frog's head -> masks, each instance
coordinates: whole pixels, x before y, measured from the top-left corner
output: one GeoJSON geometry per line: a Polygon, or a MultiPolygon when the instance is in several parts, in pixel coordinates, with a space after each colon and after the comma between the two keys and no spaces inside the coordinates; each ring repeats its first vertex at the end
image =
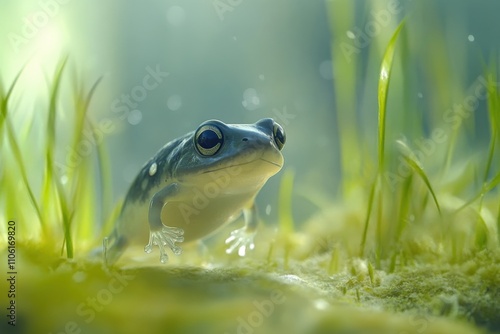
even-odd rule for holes
{"type": "Polygon", "coordinates": [[[284,160],[281,152],[286,140],[285,132],[281,126],[272,119],[268,118],[259,121],[254,124],[226,124],[217,120],[210,120],[203,123],[195,131],[185,138],[182,150],[179,154],[173,172],[173,176],[182,182],[203,184],[223,178],[229,187],[232,185],[250,187],[254,185],[260,188],[268,178],[277,173],[282,167],[284,160]]]}

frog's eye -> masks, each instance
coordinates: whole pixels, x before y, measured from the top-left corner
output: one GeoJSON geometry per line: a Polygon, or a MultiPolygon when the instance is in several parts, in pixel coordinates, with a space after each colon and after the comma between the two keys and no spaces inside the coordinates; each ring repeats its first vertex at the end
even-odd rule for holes
{"type": "Polygon", "coordinates": [[[220,129],[213,125],[202,125],[196,132],[194,138],[196,148],[198,152],[202,155],[207,156],[211,156],[217,153],[221,147],[223,142],[223,135],[220,129]]]}
{"type": "Polygon", "coordinates": [[[281,150],[283,147],[286,141],[286,137],[285,133],[283,129],[278,123],[274,123],[273,128],[273,134],[274,140],[279,150],[281,150]]]}

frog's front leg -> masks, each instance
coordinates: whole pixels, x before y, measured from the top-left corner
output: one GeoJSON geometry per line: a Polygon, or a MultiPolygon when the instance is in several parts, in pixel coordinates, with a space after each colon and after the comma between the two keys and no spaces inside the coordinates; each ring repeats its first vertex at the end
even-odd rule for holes
{"type": "Polygon", "coordinates": [[[245,227],[232,231],[230,235],[224,242],[230,246],[226,250],[227,254],[233,253],[237,248],[239,256],[245,256],[248,249],[249,250],[253,250],[255,246],[254,243],[254,238],[258,224],[259,220],[257,210],[255,203],[253,203],[251,207],[243,210],[245,221],[245,227]]]}
{"type": "Polygon", "coordinates": [[[174,243],[184,241],[184,230],[180,228],[166,226],[162,223],[161,214],[162,209],[166,203],[174,198],[179,191],[177,184],[171,184],[168,186],[155,193],[150,202],[148,217],[150,228],[150,234],[149,241],[145,248],[145,253],[151,253],[154,246],[158,246],[160,251],[160,261],[165,264],[168,260],[167,251],[165,247],[166,246],[171,249],[174,254],[179,255],[182,253],[182,249],[174,243]]]}

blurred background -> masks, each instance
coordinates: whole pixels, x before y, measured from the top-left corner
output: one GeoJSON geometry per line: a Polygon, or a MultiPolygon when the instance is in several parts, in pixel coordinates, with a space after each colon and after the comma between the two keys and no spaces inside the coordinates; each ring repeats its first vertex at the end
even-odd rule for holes
{"type": "MultiPolygon", "coordinates": [[[[294,216],[302,222],[336,198],[360,195],[356,188],[364,188],[372,181],[376,164],[377,84],[382,53],[398,23],[407,14],[407,25],[401,37],[404,50],[395,62],[393,93],[389,98],[388,143],[403,136],[411,141],[428,135],[427,131],[440,123],[442,114],[456,102],[484,71],[486,60],[498,46],[497,35],[500,24],[496,18],[500,4],[493,0],[469,1],[371,1],[231,0],[189,1],[129,1],[26,0],[15,2],[2,1],[0,32],[3,47],[0,51],[1,79],[7,87],[20,69],[26,67],[14,96],[19,111],[14,115],[19,131],[28,131],[35,142],[43,136],[39,127],[26,126],[26,114],[34,114],[35,122],[43,122],[48,99],[48,89],[55,66],[67,54],[72,74],[88,89],[98,78],[102,77],[90,106],[90,114],[95,123],[111,120],[112,124],[105,133],[105,143],[110,155],[114,200],[121,198],[142,164],[165,143],[196,128],[204,120],[216,118],[228,123],[252,123],[264,117],[272,117],[284,127],[288,136],[284,153],[286,160],[285,169],[295,170],[294,216]]],[[[466,122],[474,140],[461,143],[468,146],[487,141],[485,108],[482,101],[471,122],[466,122]]],[[[259,204],[274,218],[280,176],[271,179],[259,198],[259,204]]],[[[64,124],[72,115],[61,101],[62,117],[58,118],[60,143],[69,135],[64,124]]],[[[63,144],[58,149],[57,161],[63,164],[71,153],[63,144]]]]}
{"type": "MultiPolygon", "coordinates": [[[[113,119],[114,130],[107,134],[106,139],[112,163],[114,192],[117,198],[122,196],[141,166],[165,143],[194,129],[203,121],[214,118],[230,123],[252,123],[264,117],[272,117],[285,128],[288,136],[285,152],[286,166],[296,170],[298,183],[332,195],[338,182],[338,172],[335,117],[333,103],[328,21],[324,2],[284,1],[269,2],[265,1],[189,1],[69,1],[43,0],[2,3],[3,18],[0,29],[4,47],[0,53],[2,79],[8,84],[25,62],[29,64],[21,81],[25,81],[32,88],[16,92],[24,98],[43,103],[49,79],[57,62],[66,54],[79,77],[89,87],[98,77],[103,76],[90,108],[93,120],[113,119]],[[152,90],[142,88],[144,79],[151,70],[159,73],[159,81],[151,80],[152,90]]],[[[274,177],[259,200],[264,208],[270,203],[274,208],[279,178],[274,177]]],[[[64,161],[64,150],[58,159],[64,161]]]]}

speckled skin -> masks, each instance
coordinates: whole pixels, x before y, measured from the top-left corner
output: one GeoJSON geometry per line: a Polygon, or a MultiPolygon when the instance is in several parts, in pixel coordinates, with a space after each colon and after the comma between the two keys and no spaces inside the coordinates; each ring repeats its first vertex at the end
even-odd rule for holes
{"type": "Polygon", "coordinates": [[[131,244],[147,244],[145,250],[148,254],[155,245],[160,249],[160,260],[164,263],[169,259],[165,249],[170,248],[175,254],[181,254],[181,249],[176,243],[193,241],[207,236],[245,212],[246,225],[244,229],[234,231],[226,241],[230,245],[228,253],[238,249],[239,255],[244,255],[247,249],[253,249],[253,237],[257,223],[257,218],[254,200],[259,191],[269,178],[280,170],[284,162],[281,150],[285,141],[285,135],[281,127],[273,119],[263,119],[254,124],[233,125],[214,120],[204,122],[198,129],[168,143],[152,158],[144,165],[130,187],[126,197],[118,220],[113,231],[104,241],[105,260],[108,265],[114,263],[131,244]],[[205,149],[203,145],[210,146],[217,142],[216,148],[205,149]]]}

